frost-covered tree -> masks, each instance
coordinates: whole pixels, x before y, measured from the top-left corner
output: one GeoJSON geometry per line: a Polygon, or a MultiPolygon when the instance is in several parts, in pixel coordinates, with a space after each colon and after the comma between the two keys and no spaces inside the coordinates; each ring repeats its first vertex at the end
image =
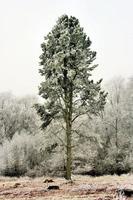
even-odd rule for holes
{"type": "Polygon", "coordinates": [[[35,134],[39,132],[40,122],[39,116],[37,115],[36,111],[33,106],[37,101],[37,99],[35,97],[31,96],[26,96],[22,98],[15,97],[15,96],[9,93],[0,93],[0,143],[1,143],[6,139],[11,140],[13,136],[16,132],[20,133],[25,131],[30,134],[35,134]]]}
{"type": "Polygon", "coordinates": [[[83,29],[80,25],[79,20],[72,16],[62,15],[58,20],[56,24],[53,28],[44,39],[44,41],[41,46],[42,50],[42,54],[40,57],[40,65],[43,67],[40,69],[40,73],[44,78],[44,79],[39,88],[39,93],[44,99],[44,105],[37,105],[37,110],[41,117],[43,121],[42,127],[44,128],[54,119],[60,118],[64,120],[65,127],[64,127],[66,138],[66,179],[71,179],[72,159],[72,125],[76,119],[80,116],[88,113],[97,115],[99,111],[103,109],[106,102],[106,93],[101,90],[101,80],[94,82],[91,78],[91,72],[95,69],[96,65],[91,65],[96,58],[96,52],[90,49],[91,43],[89,37],[85,34],[83,29]]]}
{"type": "MultiPolygon", "coordinates": [[[[106,125],[110,126],[110,132],[112,131],[114,133],[115,137],[115,145],[118,152],[119,146],[119,133],[121,132],[122,128],[124,113],[124,108],[123,110],[124,102],[124,82],[123,78],[119,77],[109,81],[109,82],[106,87],[107,87],[108,95],[108,102],[106,106],[105,113],[107,116],[105,117],[105,121],[106,125]]],[[[117,158],[116,161],[117,163],[117,158]]]]}
{"type": "Polygon", "coordinates": [[[132,143],[132,129],[131,120],[132,107],[130,103],[132,93],[130,89],[130,84],[125,81],[122,77],[116,77],[111,80],[107,83],[105,87],[108,92],[107,103],[103,112],[101,118],[97,124],[95,119],[95,129],[97,126],[98,130],[97,133],[99,134],[102,142],[101,141],[101,146],[98,147],[97,154],[96,158],[94,159],[94,163],[93,165],[96,172],[101,175],[104,174],[109,173],[114,174],[120,174],[124,173],[129,172],[131,167],[132,167],[129,162],[129,157],[133,154],[131,153],[132,143]]]}

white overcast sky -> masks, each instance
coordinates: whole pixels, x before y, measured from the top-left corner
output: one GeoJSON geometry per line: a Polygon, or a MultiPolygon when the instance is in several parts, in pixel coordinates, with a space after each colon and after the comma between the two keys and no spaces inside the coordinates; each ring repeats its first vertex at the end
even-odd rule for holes
{"type": "Polygon", "coordinates": [[[38,71],[39,67],[38,63],[41,52],[40,44],[43,42],[43,38],[51,29],[60,15],[65,14],[72,15],[78,18],[82,27],[90,38],[92,42],[92,49],[97,51],[97,58],[96,62],[100,65],[95,71],[95,76],[98,78],[103,78],[105,81],[115,76],[119,76],[128,77],[133,76],[133,0],[0,0],[0,92],[7,91],[12,91],[15,95],[34,94],[38,94],[38,86],[41,79],[38,71]]]}

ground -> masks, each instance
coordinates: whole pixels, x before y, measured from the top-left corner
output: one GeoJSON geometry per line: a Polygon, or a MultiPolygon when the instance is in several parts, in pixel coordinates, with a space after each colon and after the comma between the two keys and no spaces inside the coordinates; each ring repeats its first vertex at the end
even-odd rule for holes
{"type": "Polygon", "coordinates": [[[128,188],[133,189],[133,175],[124,175],[120,176],[104,176],[100,177],[78,176],[73,176],[73,182],[69,182],[62,178],[52,178],[53,182],[49,183],[47,183],[46,179],[52,179],[48,177],[35,178],[33,179],[28,177],[16,178],[0,177],[0,199],[7,200],[60,200],[64,199],[68,200],[72,199],[73,200],[121,200],[129,199],[127,200],[133,200],[133,197],[126,197],[121,194],[121,192],[118,196],[117,189],[120,188],[118,189],[128,188]],[[52,185],[54,185],[59,186],[59,190],[48,190],[47,187],[52,185]]]}

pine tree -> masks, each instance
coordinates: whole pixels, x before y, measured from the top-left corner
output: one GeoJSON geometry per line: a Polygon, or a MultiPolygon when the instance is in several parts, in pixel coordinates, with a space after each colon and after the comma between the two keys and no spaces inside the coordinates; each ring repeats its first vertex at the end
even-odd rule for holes
{"type": "Polygon", "coordinates": [[[50,124],[53,119],[59,118],[63,119],[65,124],[66,142],[66,179],[71,180],[72,160],[72,125],[79,116],[87,114],[87,113],[96,115],[103,109],[106,102],[106,98],[107,94],[101,90],[101,83],[102,79],[95,83],[91,79],[91,73],[97,65],[92,65],[92,64],[96,57],[96,52],[90,50],[91,42],[90,40],[84,32],[83,28],[80,27],[79,20],[72,16],[62,15],[58,20],[56,24],[53,28],[44,39],[44,41],[41,45],[42,50],[42,54],[40,57],[40,64],[42,67],[39,71],[42,76],[44,77],[44,81],[40,84],[39,91],[39,95],[44,98],[44,105],[36,105],[37,110],[41,117],[43,121],[42,127],[44,128],[50,124]]]}

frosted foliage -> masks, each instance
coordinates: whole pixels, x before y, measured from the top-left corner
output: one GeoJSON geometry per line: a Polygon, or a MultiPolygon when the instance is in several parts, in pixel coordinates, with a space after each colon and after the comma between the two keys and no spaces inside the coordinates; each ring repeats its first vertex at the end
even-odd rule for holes
{"type": "Polygon", "coordinates": [[[41,150],[45,149],[46,145],[43,135],[41,134],[34,136],[30,135],[26,135],[28,134],[23,132],[20,135],[16,134],[15,134],[10,142],[6,140],[0,148],[1,149],[0,154],[0,164],[1,162],[0,171],[2,172],[6,170],[6,169],[10,169],[13,170],[16,166],[16,170],[24,170],[25,173],[30,167],[34,167],[35,167],[34,164],[35,165],[39,164],[37,163],[43,161],[41,160],[46,158],[40,158],[40,150],[41,150]]]}
{"type": "Polygon", "coordinates": [[[18,98],[9,93],[1,93],[0,96],[0,136],[1,141],[0,142],[3,142],[5,138],[12,139],[13,135],[17,132],[19,133],[24,130],[25,131],[30,134],[35,134],[37,133],[41,123],[40,124],[40,120],[33,106],[37,101],[37,99],[35,97],[29,96],[18,98]]]}

